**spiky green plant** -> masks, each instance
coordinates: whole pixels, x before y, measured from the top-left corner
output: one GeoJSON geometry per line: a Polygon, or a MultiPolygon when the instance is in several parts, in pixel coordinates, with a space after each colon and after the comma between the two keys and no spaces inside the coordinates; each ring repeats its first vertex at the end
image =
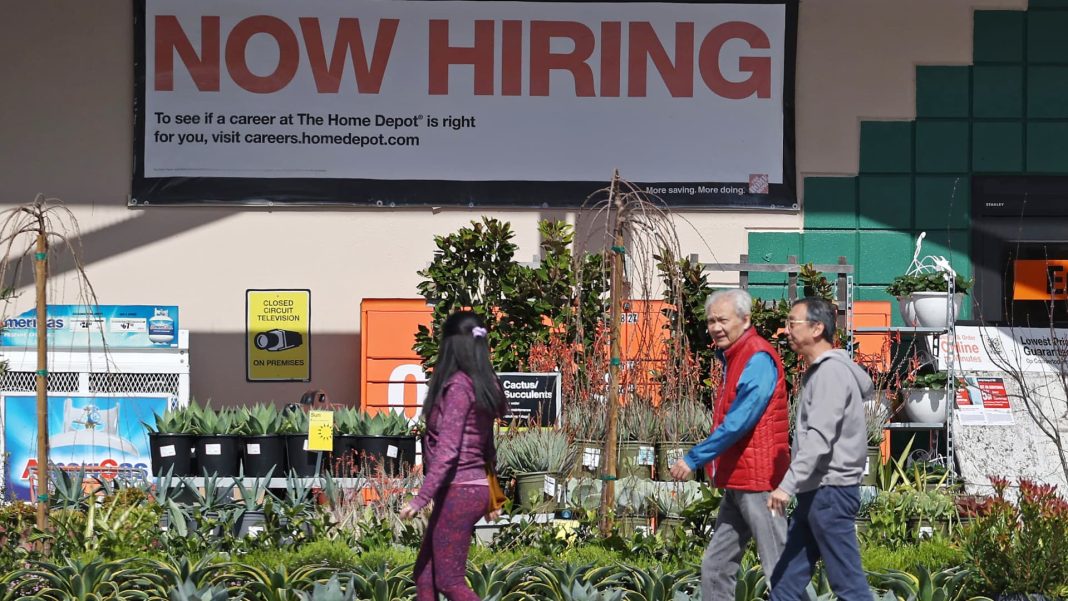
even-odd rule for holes
{"type": "Polygon", "coordinates": [[[169,590],[167,597],[168,601],[229,601],[231,598],[227,589],[221,585],[211,585],[199,586],[188,580],[169,590]]]}
{"type": "Polygon", "coordinates": [[[58,509],[81,510],[87,507],[90,492],[86,491],[84,484],[86,477],[85,467],[81,466],[77,471],[68,471],[58,467],[53,468],[49,474],[53,491],[49,497],[52,507],[58,509]]]}
{"type": "Polygon", "coordinates": [[[378,413],[370,417],[365,417],[363,424],[364,430],[361,434],[369,436],[403,436],[407,434],[410,428],[406,417],[401,414],[390,411],[378,413]]]}
{"type": "Polygon", "coordinates": [[[355,408],[344,408],[334,411],[334,425],[336,434],[341,435],[361,435],[365,430],[364,422],[366,414],[360,410],[355,408]]]}
{"type": "Polygon", "coordinates": [[[335,574],[335,570],[321,566],[302,566],[291,570],[284,565],[273,568],[248,566],[239,566],[226,576],[235,583],[229,587],[231,594],[238,593],[246,595],[248,598],[263,601],[302,601],[298,593],[311,591],[316,584],[326,582],[335,574]]]}
{"type": "Polygon", "coordinates": [[[14,572],[6,581],[12,586],[6,592],[6,597],[13,599],[29,599],[49,601],[98,601],[102,599],[131,600],[145,598],[141,591],[154,587],[153,576],[145,571],[138,560],[128,560],[106,561],[100,558],[86,560],[71,558],[63,558],[54,563],[42,561],[33,563],[27,568],[14,572]]]}
{"type": "Polygon", "coordinates": [[[694,480],[680,482],[660,483],[652,490],[651,502],[660,514],[675,517],[681,516],[683,510],[701,499],[701,492],[702,486],[694,480]]]}
{"type": "Polygon", "coordinates": [[[491,561],[476,565],[469,565],[467,571],[467,580],[471,588],[480,599],[496,599],[500,600],[525,598],[525,588],[529,586],[528,575],[533,566],[517,561],[501,565],[491,561]]]}
{"type": "Polygon", "coordinates": [[[284,410],[282,413],[283,418],[280,430],[282,433],[293,434],[307,434],[309,429],[309,418],[308,413],[298,409],[294,410],[284,410]]]}
{"type": "Polygon", "coordinates": [[[352,584],[351,576],[346,584],[343,588],[336,573],[325,583],[316,583],[310,593],[306,592],[298,592],[298,595],[302,601],[355,601],[355,588],[352,584]]]}
{"type": "Polygon", "coordinates": [[[200,408],[194,401],[188,407],[168,408],[162,415],[154,414],[154,423],[142,422],[150,433],[169,434],[189,434],[194,432],[195,426],[194,418],[200,408]]]}
{"type": "Polygon", "coordinates": [[[623,583],[622,575],[618,566],[596,566],[592,564],[563,564],[537,565],[531,572],[532,580],[529,590],[530,598],[548,601],[622,601],[624,592],[617,588],[623,583]]]}
{"type": "Polygon", "coordinates": [[[564,429],[569,432],[574,439],[578,440],[601,441],[605,440],[607,425],[607,411],[604,398],[599,396],[591,396],[590,400],[571,399],[565,402],[562,412],[562,424],[564,429]]]}
{"type": "Polygon", "coordinates": [[[390,566],[384,563],[376,566],[358,566],[352,571],[351,586],[361,600],[376,601],[394,601],[400,599],[409,599],[415,596],[415,585],[411,578],[412,570],[412,565],[390,566]]]}
{"type": "Polygon", "coordinates": [[[660,417],[651,400],[642,396],[632,395],[620,409],[620,418],[618,423],[620,440],[627,441],[657,442],[661,431],[660,417]]]}
{"type": "Polygon", "coordinates": [[[627,566],[625,574],[625,586],[628,592],[626,601],[654,601],[682,599],[695,599],[700,587],[700,576],[698,570],[692,567],[671,571],[664,571],[661,566],[654,566],[644,569],[627,566]]]}
{"type": "Polygon", "coordinates": [[[522,430],[512,430],[500,438],[497,445],[498,466],[503,472],[511,474],[541,472],[558,473],[569,473],[574,460],[575,451],[566,433],[560,429],[536,427],[522,430]]]}
{"type": "Polygon", "coordinates": [[[646,515],[653,506],[653,497],[657,484],[647,479],[631,476],[619,478],[615,488],[615,501],[620,515],[634,515],[639,516],[646,515]]]}
{"type": "Polygon", "coordinates": [[[274,405],[266,404],[261,403],[244,410],[244,434],[253,435],[270,435],[279,433],[281,428],[282,416],[274,405]]]}
{"type": "Polygon", "coordinates": [[[711,429],[711,413],[698,399],[686,398],[663,401],[659,407],[660,422],[662,426],[662,441],[694,443],[702,441],[708,436],[711,429]]]}

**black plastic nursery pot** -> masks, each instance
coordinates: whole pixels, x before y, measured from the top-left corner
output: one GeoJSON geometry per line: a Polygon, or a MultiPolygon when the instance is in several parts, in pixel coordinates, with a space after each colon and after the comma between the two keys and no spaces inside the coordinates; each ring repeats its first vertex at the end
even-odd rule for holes
{"type": "Polygon", "coordinates": [[[318,464],[320,473],[329,472],[329,458],[326,452],[308,451],[308,434],[289,434],[285,436],[288,465],[289,470],[301,477],[315,477],[319,475],[316,470],[318,464]]]}
{"type": "Polygon", "coordinates": [[[241,460],[241,437],[234,435],[205,435],[197,437],[196,446],[197,467],[198,475],[206,474],[222,477],[231,477],[239,475],[241,460]]]}
{"type": "Polygon", "coordinates": [[[344,477],[352,477],[357,475],[364,466],[360,457],[360,443],[362,436],[347,434],[345,435],[336,435],[333,440],[332,469],[335,476],[344,477]]]}
{"type": "Polygon", "coordinates": [[[255,510],[246,510],[241,515],[234,526],[236,536],[241,537],[254,537],[264,530],[266,526],[266,517],[263,511],[255,510]]]}
{"type": "Polygon", "coordinates": [[[269,474],[276,477],[284,477],[288,470],[286,459],[286,451],[285,436],[278,434],[270,435],[247,435],[242,438],[242,451],[244,475],[252,477],[264,477],[269,474]]]}
{"type": "Polygon", "coordinates": [[[416,455],[415,451],[416,439],[411,436],[363,436],[359,438],[357,447],[362,465],[373,472],[377,472],[381,468],[386,475],[396,475],[410,469],[415,463],[416,455]]]}
{"type": "Polygon", "coordinates": [[[196,435],[187,434],[149,433],[152,474],[156,476],[165,475],[169,470],[172,476],[196,476],[196,463],[194,454],[196,435]]]}

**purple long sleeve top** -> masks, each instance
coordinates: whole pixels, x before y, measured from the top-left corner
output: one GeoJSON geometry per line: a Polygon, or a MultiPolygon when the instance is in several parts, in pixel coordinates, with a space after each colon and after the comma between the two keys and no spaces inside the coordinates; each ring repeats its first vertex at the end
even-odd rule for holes
{"type": "Polygon", "coordinates": [[[458,371],[446,382],[440,399],[434,404],[427,421],[427,429],[423,439],[424,483],[410,505],[417,510],[421,509],[451,484],[469,482],[486,478],[486,466],[495,462],[495,448],[493,440],[493,415],[476,405],[473,383],[466,373],[458,371]]]}

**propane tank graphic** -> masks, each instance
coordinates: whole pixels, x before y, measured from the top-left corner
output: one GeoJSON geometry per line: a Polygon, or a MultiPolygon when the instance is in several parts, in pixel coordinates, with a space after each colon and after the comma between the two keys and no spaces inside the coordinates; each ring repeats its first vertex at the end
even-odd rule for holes
{"type": "Polygon", "coordinates": [[[155,307],[153,316],[148,319],[148,338],[152,343],[162,344],[171,343],[174,339],[174,324],[173,320],[169,315],[169,310],[155,307]]]}

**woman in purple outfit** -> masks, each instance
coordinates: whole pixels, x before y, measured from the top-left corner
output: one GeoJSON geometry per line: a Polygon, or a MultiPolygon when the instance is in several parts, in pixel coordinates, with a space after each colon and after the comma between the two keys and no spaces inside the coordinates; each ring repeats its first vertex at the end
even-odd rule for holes
{"type": "MultiPolygon", "coordinates": [[[[400,516],[408,520],[433,500],[434,504],[414,569],[418,601],[438,601],[438,592],[451,601],[478,601],[478,597],[467,585],[465,579],[466,562],[475,523],[488,512],[489,494],[486,467],[495,465],[496,453],[493,438],[493,425],[496,418],[503,415],[505,404],[502,389],[490,361],[486,329],[481,319],[471,311],[460,311],[449,316],[443,324],[438,359],[431,377],[423,411],[427,426],[422,445],[425,478],[418,495],[401,509],[400,516]]],[[[499,511],[486,516],[495,520],[499,511]]]]}

